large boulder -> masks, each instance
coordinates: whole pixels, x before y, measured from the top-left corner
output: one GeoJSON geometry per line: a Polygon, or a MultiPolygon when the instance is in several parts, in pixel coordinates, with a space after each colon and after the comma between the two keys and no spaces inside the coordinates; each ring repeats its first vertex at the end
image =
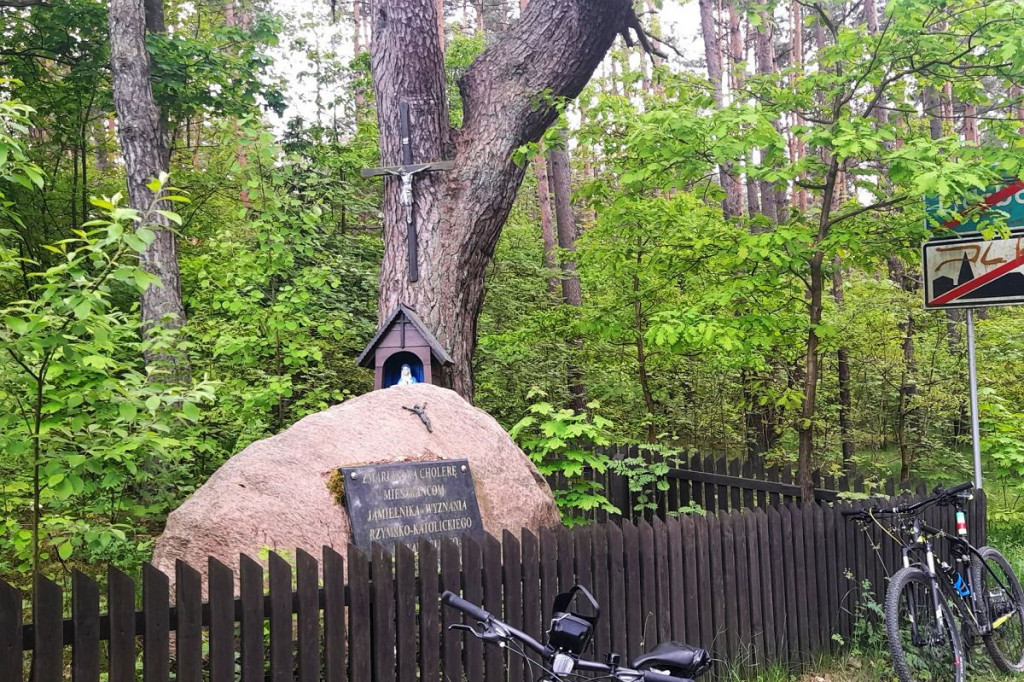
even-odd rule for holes
{"type": "Polygon", "coordinates": [[[205,573],[209,555],[236,569],[241,552],[256,558],[263,549],[289,552],[299,547],[317,557],[325,545],[344,554],[351,535],[347,509],[337,503],[327,484],[339,467],[411,461],[466,459],[470,463],[484,529],[498,538],[505,529],[518,534],[523,527],[534,531],[559,524],[559,516],[549,486],[524,453],[493,418],[452,391],[425,383],[375,391],[306,417],[278,435],[254,443],[228,460],[209,480],[169,516],[165,530],[156,542],[153,563],[173,579],[175,560],[181,559],[205,573]],[[417,415],[402,408],[424,403],[434,432],[430,433],[417,415]]]}

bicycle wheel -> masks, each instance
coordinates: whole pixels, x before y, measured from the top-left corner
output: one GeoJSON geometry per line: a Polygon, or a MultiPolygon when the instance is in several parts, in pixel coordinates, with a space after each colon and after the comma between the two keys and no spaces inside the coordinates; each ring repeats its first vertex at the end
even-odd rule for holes
{"type": "Polygon", "coordinates": [[[917,568],[903,568],[891,578],[887,591],[885,605],[886,628],[895,671],[900,682],[963,682],[965,678],[963,648],[958,628],[944,599],[940,596],[942,624],[938,623],[933,602],[931,581],[925,572],[917,568]]]}
{"type": "Polygon", "coordinates": [[[979,594],[982,617],[993,626],[993,631],[983,637],[985,646],[996,667],[1005,672],[1024,672],[1024,592],[1018,579],[1006,558],[997,549],[986,546],[979,549],[980,559],[976,556],[972,560],[973,583],[979,594]]]}

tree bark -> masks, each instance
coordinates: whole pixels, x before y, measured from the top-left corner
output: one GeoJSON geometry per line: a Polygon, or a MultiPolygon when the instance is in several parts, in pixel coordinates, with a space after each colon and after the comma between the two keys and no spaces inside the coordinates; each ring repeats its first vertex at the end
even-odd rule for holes
{"type": "MultiPolygon", "coordinates": [[[[145,44],[146,14],[142,0],[109,0],[108,11],[114,100],[118,125],[118,134],[126,169],[128,190],[131,207],[141,212],[148,212],[156,198],[146,184],[168,170],[168,146],[163,131],[161,113],[154,100],[151,83],[149,57],[145,44]]],[[[141,311],[144,328],[148,330],[159,324],[172,328],[180,328],[186,320],[181,297],[176,238],[167,219],[152,213],[150,227],[155,231],[155,239],[139,257],[143,270],[160,278],[163,286],[150,286],[141,295],[141,311]]],[[[180,358],[160,356],[147,353],[147,362],[168,361],[179,379],[187,364],[180,358]]]]}
{"type": "MultiPolygon", "coordinates": [[[[577,308],[583,304],[580,282],[576,269],[575,257],[577,230],[576,219],[572,205],[571,170],[568,149],[568,140],[564,130],[560,130],[559,135],[561,144],[548,150],[549,174],[554,202],[556,227],[561,275],[562,296],[564,304],[577,308]]],[[[574,358],[570,358],[567,368],[567,384],[571,399],[571,407],[577,412],[582,412],[586,404],[582,373],[574,358]]],[[[583,342],[581,338],[570,340],[570,345],[577,350],[581,349],[583,342]]]]}
{"type": "MultiPolygon", "coordinates": [[[[848,351],[846,345],[841,345],[837,350],[837,364],[839,408],[839,421],[843,467],[844,471],[849,467],[854,451],[854,446],[851,430],[852,395],[851,386],[851,380],[848,351]]],[[[838,309],[842,309],[844,301],[842,262],[837,256],[834,262],[833,285],[833,298],[838,309]]]]}
{"type": "Polygon", "coordinates": [[[459,80],[464,113],[462,128],[450,128],[441,51],[436,38],[436,6],[433,0],[376,0],[372,12],[371,65],[375,88],[383,165],[397,165],[401,158],[397,105],[404,99],[410,106],[414,159],[419,162],[455,158],[455,170],[421,175],[415,180],[414,195],[420,257],[420,280],[410,284],[406,257],[404,212],[399,201],[399,181],[386,181],[384,207],[385,252],[380,275],[379,314],[381,320],[401,302],[413,307],[454,359],[454,366],[441,373],[440,381],[470,400],[474,394],[472,360],[476,345],[476,323],[483,301],[485,271],[526,169],[512,160],[515,152],[524,144],[535,141],[558,118],[552,99],[575,97],[582,90],[632,11],[627,0],[532,0],[513,27],[493,42],[459,80]]]}
{"type": "Polygon", "coordinates": [[[712,0],[699,0],[699,6],[702,35],[704,46],[706,66],[715,102],[720,109],[723,104],[723,69],[721,49],[715,23],[715,10],[712,0]]]}
{"type": "Polygon", "coordinates": [[[815,242],[816,250],[809,260],[810,279],[807,292],[809,320],[806,343],[804,371],[804,392],[800,421],[798,425],[799,448],[798,461],[798,482],[801,488],[802,503],[808,504],[814,501],[811,471],[814,449],[814,420],[816,412],[816,397],[819,369],[819,339],[816,329],[821,322],[823,309],[822,300],[824,285],[824,253],[820,246],[828,236],[834,196],[839,175],[839,161],[833,158],[829,162],[828,170],[825,175],[818,229],[815,242]]]}
{"type": "MultiPolygon", "coordinates": [[[[738,92],[744,81],[739,65],[743,60],[743,43],[739,15],[734,5],[730,4],[728,10],[729,28],[728,43],[729,65],[730,100],[736,100],[738,92]]],[[[736,171],[740,168],[731,164],[723,164],[723,176],[726,194],[725,211],[727,217],[743,216],[744,196],[743,182],[736,171]]]]}
{"type": "Polygon", "coordinates": [[[534,158],[533,166],[537,180],[537,193],[544,253],[544,267],[550,274],[547,281],[549,291],[553,296],[557,294],[560,286],[558,279],[553,273],[558,266],[557,261],[557,244],[552,214],[550,188],[545,155],[541,153],[534,158]]]}

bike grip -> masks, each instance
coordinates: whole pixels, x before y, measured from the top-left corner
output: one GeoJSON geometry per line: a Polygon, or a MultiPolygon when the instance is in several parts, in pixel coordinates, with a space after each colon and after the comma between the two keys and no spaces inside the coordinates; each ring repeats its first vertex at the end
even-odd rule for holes
{"type": "Polygon", "coordinates": [[[972,482],[967,482],[945,491],[945,494],[952,495],[958,494],[966,491],[971,490],[975,487],[972,482]]]}
{"type": "Polygon", "coordinates": [[[441,596],[441,602],[446,605],[461,611],[481,622],[489,621],[492,617],[490,613],[476,605],[463,599],[451,592],[446,590],[441,596]]]}

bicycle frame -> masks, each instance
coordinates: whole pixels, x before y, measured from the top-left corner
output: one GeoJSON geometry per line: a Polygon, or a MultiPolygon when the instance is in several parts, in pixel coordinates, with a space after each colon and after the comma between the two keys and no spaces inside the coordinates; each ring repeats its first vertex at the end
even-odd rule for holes
{"type": "MultiPolygon", "coordinates": [[[[979,599],[980,585],[975,585],[975,576],[969,565],[972,557],[977,558],[1002,590],[1009,590],[999,577],[984,561],[979,551],[966,538],[966,526],[961,529],[958,517],[958,536],[951,536],[941,530],[928,526],[915,517],[910,528],[913,541],[904,543],[901,549],[904,567],[916,565],[926,572],[930,580],[932,600],[938,626],[942,628],[944,619],[941,607],[941,599],[953,605],[972,636],[979,637],[989,634],[992,630],[992,623],[983,612],[983,605],[979,599]],[[940,579],[936,568],[933,536],[944,538],[950,545],[952,558],[956,563],[969,569],[956,571],[961,579],[965,581],[968,591],[966,596],[948,580],[940,579]],[[920,550],[924,551],[925,563],[911,561],[911,554],[920,550]]],[[[919,638],[916,620],[911,616],[912,630],[915,641],[919,638]]],[[[954,505],[958,515],[966,513],[961,501],[954,505]]],[[[912,613],[915,606],[913,593],[908,597],[912,613]]]]}

